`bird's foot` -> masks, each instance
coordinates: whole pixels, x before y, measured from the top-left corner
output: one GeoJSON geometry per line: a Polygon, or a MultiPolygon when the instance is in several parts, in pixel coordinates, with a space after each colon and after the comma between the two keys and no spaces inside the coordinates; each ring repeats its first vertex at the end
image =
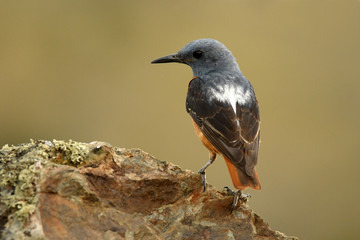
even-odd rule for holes
{"type": "Polygon", "coordinates": [[[224,187],[225,192],[226,190],[227,195],[233,195],[234,197],[234,198],[230,212],[230,215],[236,207],[239,201],[242,202],[246,203],[251,197],[252,196],[248,193],[242,193],[242,191],[240,190],[232,190],[228,187],[224,187]]]}
{"type": "Polygon", "coordinates": [[[205,192],[207,185],[206,176],[205,171],[201,171],[201,170],[197,173],[199,173],[202,179],[203,188],[203,192],[205,192]]]}

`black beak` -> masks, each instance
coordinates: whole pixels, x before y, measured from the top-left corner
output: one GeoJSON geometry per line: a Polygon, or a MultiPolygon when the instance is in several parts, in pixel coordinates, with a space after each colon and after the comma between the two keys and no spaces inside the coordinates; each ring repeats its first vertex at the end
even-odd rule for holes
{"type": "Polygon", "coordinates": [[[174,54],[173,54],[163,57],[157,59],[152,61],[151,63],[153,64],[156,63],[165,63],[174,62],[183,63],[183,60],[176,54],[178,53],[174,54]]]}

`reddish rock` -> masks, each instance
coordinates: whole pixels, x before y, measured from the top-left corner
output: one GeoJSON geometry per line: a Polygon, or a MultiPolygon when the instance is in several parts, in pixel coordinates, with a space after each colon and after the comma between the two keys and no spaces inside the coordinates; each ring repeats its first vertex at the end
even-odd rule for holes
{"type": "Polygon", "coordinates": [[[88,144],[73,142],[64,142],[63,141],[39,141],[12,147],[4,146],[0,151],[1,196],[0,211],[0,238],[5,239],[181,239],[296,239],[270,229],[264,221],[243,203],[230,215],[230,209],[233,198],[210,186],[203,192],[200,176],[188,170],[182,170],[177,166],[165,161],[161,161],[138,149],[120,149],[101,142],[95,142],[88,144]]]}

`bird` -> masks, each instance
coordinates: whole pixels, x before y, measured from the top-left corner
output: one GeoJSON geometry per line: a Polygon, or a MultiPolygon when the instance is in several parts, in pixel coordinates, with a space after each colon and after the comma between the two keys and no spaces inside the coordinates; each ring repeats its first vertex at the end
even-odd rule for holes
{"type": "Polygon", "coordinates": [[[257,163],[260,138],[260,116],[259,105],[252,85],[242,73],[235,58],[225,45],[214,39],[198,39],[189,43],[178,52],[152,61],[151,64],[172,62],[186,64],[192,68],[193,76],[189,82],[186,100],[186,110],[191,116],[195,132],[205,146],[209,151],[209,160],[198,172],[201,176],[204,192],[207,185],[205,170],[215,161],[217,155],[222,155],[226,163],[233,184],[236,190],[232,190],[228,187],[223,187],[227,192],[234,195],[230,213],[236,208],[239,200],[247,201],[250,195],[241,192],[249,187],[257,190],[261,189],[260,181],[255,167],[257,163]]]}

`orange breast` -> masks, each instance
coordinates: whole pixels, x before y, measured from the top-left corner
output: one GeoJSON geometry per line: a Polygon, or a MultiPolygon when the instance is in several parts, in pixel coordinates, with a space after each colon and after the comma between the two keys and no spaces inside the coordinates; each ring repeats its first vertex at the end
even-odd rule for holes
{"type": "Polygon", "coordinates": [[[198,126],[193,119],[193,124],[195,131],[197,135],[200,139],[206,148],[212,153],[220,153],[209,141],[203,134],[198,126]]]}

